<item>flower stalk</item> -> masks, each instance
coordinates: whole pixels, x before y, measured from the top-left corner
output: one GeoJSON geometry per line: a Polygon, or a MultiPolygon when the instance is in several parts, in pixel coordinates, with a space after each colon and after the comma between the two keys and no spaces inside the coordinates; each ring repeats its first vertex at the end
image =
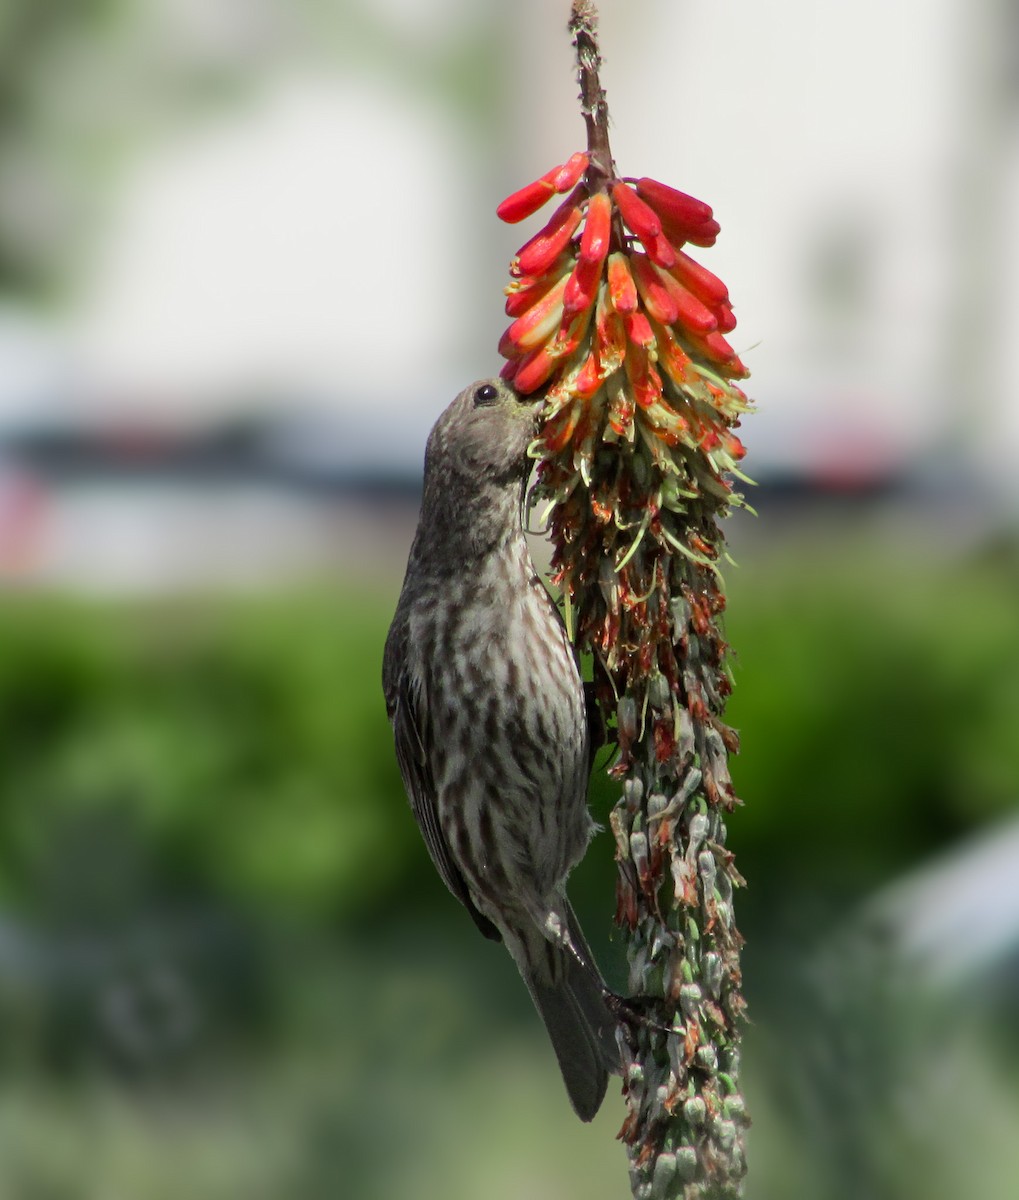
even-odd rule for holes
{"type": "Polygon", "coordinates": [[[739,741],[722,719],[731,684],[720,622],[726,601],[718,565],[726,552],[719,522],[744,501],[733,485],[745,450],[733,431],[751,405],[736,383],[748,373],[726,338],[735,323],[726,286],[682,248],[712,246],[720,229],[709,206],[654,179],[619,177],[610,150],[593,3],[575,0],[570,23],[576,54],[588,146],[503,202],[497,213],[511,223],[529,218],[554,197],[565,196],[547,224],[524,245],[512,263],[505,311],[513,319],[501,341],[505,376],[524,395],[542,391],[545,398],[532,501],[546,501],[554,550],[552,582],[562,590],[571,636],[593,659],[596,702],[618,745],[610,773],[623,787],[610,819],[618,866],[615,919],[626,937],[630,989],[647,1018],[623,1027],[624,1091],[629,1112],[619,1133],[627,1148],[635,1198],[737,1197],[741,1192],[747,1119],[739,1081],[740,1028],[744,1007],[732,893],[742,882],[727,848],[725,818],[738,803],[727,764],[739,741]]]}

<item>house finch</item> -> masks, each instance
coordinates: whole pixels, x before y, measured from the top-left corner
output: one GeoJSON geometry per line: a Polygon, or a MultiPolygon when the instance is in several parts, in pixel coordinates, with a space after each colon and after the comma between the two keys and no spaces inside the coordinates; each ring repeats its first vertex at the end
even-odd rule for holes
{"type": "Polygon", "coordinates": [[[582,858],[594,827],[586,807],[589,741],[584,692],[574,652],[559,614],[533,565],[522,530],[522,508],[528,469],[527,448],[537,430],[538,404],[497,379],[472,383],[442,414],[428,439],[422,508],[399,601],[384,652],[383,683],[400,768],[411,806],[439,874],[485,936],[506,943],[547,1029],[573,1106],[580,1118],[590,1121],[603,1100],[608,1072],[620,1069],[609,997],[563,888],[569,871],[582,858]]]}

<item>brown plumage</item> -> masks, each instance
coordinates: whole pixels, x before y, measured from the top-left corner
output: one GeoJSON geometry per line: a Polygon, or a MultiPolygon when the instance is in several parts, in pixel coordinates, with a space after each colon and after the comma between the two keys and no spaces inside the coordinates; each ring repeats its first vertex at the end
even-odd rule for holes
{"type": "Polygon", "coordinates": [[[593,826],[586,807],[589,738],[582,682],[563,623],[532,563],[520,522],[530,443],[536,432],[538,405],[498,380],[483,380],[466,388],[440,417],[428,439],[422,509],[397,609],[385,647],[383,682],[399,763],[411,806],[440,875],[486,936],[506,942],[548,1031],[573,1105],[581,1119],[591,1120],[604,1097],[608,1071],[618,1070],[615,1022],[605,1003],[606,991],[563,888],[567,875],[585,852],[593,826]]]}

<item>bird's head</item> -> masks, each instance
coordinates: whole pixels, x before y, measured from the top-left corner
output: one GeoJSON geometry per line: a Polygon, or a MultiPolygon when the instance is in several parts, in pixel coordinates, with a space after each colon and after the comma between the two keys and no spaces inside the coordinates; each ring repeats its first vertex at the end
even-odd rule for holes
{"type": "Polygon", "coordinates": [[[508,384],[498,378],[478,380],[462,391],[439,418],[429,438],[426,459],[426,474],[467,477],[480,484],[484,482],[507,484],[524,479],[527,471],[527,448],[536,435],[541,397],[521,396],[508,384]]]}

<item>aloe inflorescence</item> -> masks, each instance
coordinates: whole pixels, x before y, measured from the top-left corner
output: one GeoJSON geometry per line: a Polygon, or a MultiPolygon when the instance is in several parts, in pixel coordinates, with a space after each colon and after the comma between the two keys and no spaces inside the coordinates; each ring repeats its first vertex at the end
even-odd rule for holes
{"type": "Polygon", "coordinates": [[[738,804],[727,764],[739,741],[722,717],[731,685],[721,624],[726,599],[719,569],[725,545],[719,521],[744,502],[736,486],[745,449],[734,431],[751,405],[737,383],[749,374],[727,339],[736,325],[726,286],[683,249],[712,246],[720,230],[710,206],[654,179],[619,176],[610,154],[592,5],[577,0],[572,21],[589,145],[506,199],[497,210],[503,221],[520,222],[562,196],[550,220],[512,259],[505,303],[511,322],[500,342],[505,377],[522,393],[545,396],[532,500],[545,503],[554,550],[551,581],[562,593],[568,626],[579,650],[592,654],[597,704],[619,747],[609,771],[623,786],[611,818],[618,864],[616,920],[626,934],[631,991],[642,998],[648,1018],[628,1026],[623,1046],[628,1114],[620,1134],[628,1148],[635,1197],[737,1196],[744,1172],[743,1135],[747,1122],[739,1082],[741,999],[740,936],[733,917],[732,892],[742,881],[725,846],[725,815],[738,804]]]}

